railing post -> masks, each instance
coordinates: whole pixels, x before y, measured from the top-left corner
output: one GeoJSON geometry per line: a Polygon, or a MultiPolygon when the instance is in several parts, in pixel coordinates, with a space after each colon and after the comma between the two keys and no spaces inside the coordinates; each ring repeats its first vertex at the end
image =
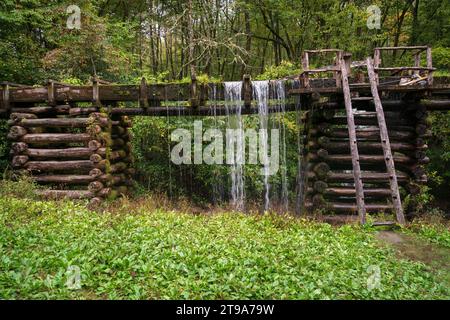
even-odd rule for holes
{"type": "Polygon", "coordinates": [[[303,73],[301,76],[301,85],[305,87],[305,88],[309,88],[310,87],[309,78],[309,55],[307,51],[306,51],[302,53],[302,61],[303,73]]]}
{"type": "Polygon", "coordinates": [[[3,107],[6,111],[7,115],[9,113],[10,109],[10,99],[9,88],[9,84],[7,83],[3,83],[2,86],[3,91],[2,92],[2,103],[3,107]]]}
{"type": "Polygon", "coordinates": [[[433,85],[433,72],[432,67],[433,69],[432,56],[432,51],[431,47],[427,47],[426,53],[427,59],[427,68],[429,69],[428,72],[428,84],[429,86],[433,85]]]}
{"type": "MultiPolygon", "coordinates": [[[[421,56],[420,52],[419,52],[414,55],[414,66],[416,67],[420,67],[421,61],[421,56]]],[[[420,71],[418,70],[416,71],[415,71],[412,73],[419,75],[420,73],[420,71]]]]}
{"type": "Polygon", "coordinates": [[[55,86],[54,81],[49,79],[47,82],[48,98],[48,105],[50,106],[54,106],[56,105],[55,96],[55,86]]]}
{"type": "Polygon", "coordinates": [[[380,49],[376,48],[374,52],[374,64],[373,64],[375,72],[375,76],[377,85],[379,85],[379,75],[377,69],[378,68],[380,67],[381,63],[381,53],[380,49]]]}
{"type": "Polygon", "coordinates": [[[142,77],[140,85],[139,96],[139,104],[140,108],[142,108],[146,110],[149,106],[148,97],[148,89],[145,77],[142,77]]]}
{"type": "Polygon", "coordinates": [[[195,75],[192,75],[191,79],[190,92],[190,105],[193,109],[197,109],[199,105],[199,99],[198,90],[197,79],[195,75]]]}
{"type": "Polygon", "coordinates": [[[101,106],[99,94],[99,84],[98,80],[96,76],[94,76],[92,80],[93,91],[93,95],[92,100],[95,105],[100,108],[101,106]]]}
{"type": "Polygon", "coordinates": [[[244,101],[244,105],[246,109],[250,109],[251,108],[252,94],[252,88],[251,79],[250,75],[244,75],[243,77],[242,96],[244,101]]]}

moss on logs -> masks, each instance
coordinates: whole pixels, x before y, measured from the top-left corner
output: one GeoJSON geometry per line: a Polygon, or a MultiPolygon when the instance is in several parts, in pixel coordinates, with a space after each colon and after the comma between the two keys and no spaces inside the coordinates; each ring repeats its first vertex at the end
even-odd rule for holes
{"type": "Polygon", "coordinates": [[[11,150],[13,153],[14,154],[26,154],[28,150],[28,146],[26,143],[20,142],[16,142],[11,144],[11,150]]]}
{"type": "Polygon", "coordinates": [[[100,141],[96,140],[91,140],[88,142],[88,146],[89,150],[94,151],[95,151],[102,147],[102,143],[100,141]]]}
{"type": "Polygon", "coordinates": [[[94,177],[92,178],[97,178],[101,176],[102,174],[103,176],[103,171],[101,169],[97,168],[93,168],[93,169],[89,171],[89,176],[94,177]]]}
{"type": "Polygon", "coordinates": [[[89,158],[91,162],[96,163],[100,163],[103,159],[103,158],[100,154],[96,153],[92,154],[91,154],[89,158]]]}
{"type": "Polygon", "coordinates": [[[101,191],[104,187],[103,183],[99,181],[94,181],[90,183],[89,182],[88,189],[89,191],[96,194],[97,193],[101,191]]]}
{"type": "Polygon", "coordinates": [[[27,132],[26,128],[19,126],[12,126],[9,131],[7,138],[11,140],[18,140],[22,138],[27,135],[28,131],[27,132]]]}
{"type": "Polygon", "coordinates": [[[327,175],[330,171],[330,167],[327,163],[323,162],[321,162],[314,166],[313,170],[317,175],[319,178],[326,177],[327,175]]]}
{"type": "Polygon", "coordinates": [[[15,124],[16,124],[23,120],[24,119],[37,119],[37,117],[35,114],[29,113],[16,113],[12,112],[10,116],[10,120],[15,124]]]}
{"type": "Polygon", "coordinates": [[[328,188],[328,184],[326,182],[322,181],[318,180],[320,181],[315,181],[313,185],[313,190],[316,192],[320,193],[324,193],[327,188],[328,188]]]}
{"type": "Polygon", "coordinates": [[[25,155],[17,155],[19,156],[14,156],[12,159],[12,164],[13,168],[20,168],[24,166],[29,160],[29,157],[25,155]]]}

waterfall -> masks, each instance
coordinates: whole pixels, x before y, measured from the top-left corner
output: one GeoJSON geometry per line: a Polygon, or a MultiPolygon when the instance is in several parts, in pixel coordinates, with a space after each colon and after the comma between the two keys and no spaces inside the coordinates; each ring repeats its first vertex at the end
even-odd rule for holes
{"type": "Polygon", "coordinates": [[[264,176],[263,174],[264,192],[264,211],[268,210],[270,206],[270,200],[269,193],[270,195],[269,174],[268,147],[268,109],[269,87],[269,81],[252,81],[254,99],[257,101],[258,111],[260,122],[260,143],[259,148],[263,155],[261,161],[263,164],[264,176]]]}
{"type": "MultiPolygon", "coordinates": [[[[297,96],[295,102],[296,107],[297,123],[298,129],[299,131],[297,139],[298,157],[297,187],[297,193],[296,210],[297,214],[302,214],[303,208],[304,193],[305,185],[307,184],[306,177],[306,161],[303,161],[304,137],[302,131],[305,129],[302,127],[301,112],[301,108],[302,108],[300,96],[297,96]]],[[[296,79],[294,83],[294,88],[300,88],[300,82],[296,79]]]]}
{"type": "Polygon", "coordinates": [[[285,101],[286,97],[285,90],[285,81],[279,80],[273,81],[273,96],[276,101],[275,107],[277,112],[276,113],[277,123],[273,122],[273,127],[279,130],[280,136],[280,165],[281,187],[280,198],[283,211],[286,212],[289,210],[289,194],[288,190],[287,167],[286,135],[285,112],[285,101]]]}
{"type": "MultiPolygon", "coordinates": [[[[213,203],[217,205],[223,201],[224,195],[224,187],[222,182],[223,180],[222,174],[220,168],[216,165],[213,169],[212,199],[213,203]]],[[[210,105],[209,103],[210,114],[213,118],[212,129],[219,129],[219,125],[217,115],[217,85],[214,83],[210,84],[209,97],[210,105]]]]}
{"type": "MultiPolygon", "coordinates": [[[[230,175],[231,177],[231,194],[232,204],[236,210],[244,210],[245,191],[244,176],[244,151],[243,149],[244,145],[243,128],[241,112],[242,102],[241,100],[242,82],[224,82],[225,89],[226,113],[228,120],[228,129],[238,129],[236,139],[236,148],[234,154],[232,155],[234,160],[231,165],[230,175]]],[[[227,145],[230,145],[232,142],[229,135],[227,135],[227,145]]]]}
{"type": "Polygon", "coordinates": [[[168,165],[169,177],[169,198],[171,201],[173,196],[172,185],[172,172],[171,151],[171,143],[170,134],[171,136],[170,129],[170,124],[169,107],[169,103],[167,97],[167,91],[165,88],[164,95],[166,110],[166,118],[167,138],[168,165]]]}

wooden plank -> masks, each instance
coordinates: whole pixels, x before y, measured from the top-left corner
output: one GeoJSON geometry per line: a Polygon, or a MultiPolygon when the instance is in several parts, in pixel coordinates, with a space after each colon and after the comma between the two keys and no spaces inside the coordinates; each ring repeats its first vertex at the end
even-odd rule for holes
{"type": "Polygon", "coordinates": [[[431,69],[430,70],[428,76],[428,85],[431,86],[433,85],[433,72],[435,69],[433,71],[432,56],[432,51],[428,46],[426,54],[427,63],[427,67],[431,69]]]}
{"type": "Polygon", "coordinates": [[[81,133],[77,134],[67,133],[57,133],[55,134],[46,133],[42,134],[26,134],[20,138],[21,141],[27,143],[48,143],[46,144],[55,143],[65,143],[86,142],[93,139],[90,134],[81,133]]]}
{"type": "MultiPolygon", "coordinates": [[[[309,68],[309,54],[306,50],[302,55],[302,66],[303,70],[308,70],[309,68]]],[[[303,73],[302,72],[301,77],[303,80],[303,86],[305,86],[307,88],[311,87],[310,86],[308,73],[303,73]]]]}
{"type": "Polygon", "coordinates": [[[375,73],[372,59],[368,57],[367,64],[368,74],[377,115],[380,131],[381,143],[388,173],[390,177],[390,187],[392,194],[392,199],[398,223],[404,226],[405,221],[398,185],[393,155],[392,154],[390,141],[386,122],[384,112],[378,92],[375,73]]]}
{"type": "Polygon", "coordinates": [[[93,120],[89,118],[42,118],[38,119],[21,119],[20,125],[27,127],[59,127],[80,128],[84,128],[93,123],[93,120]]]}
{"type": "Polygon", "coordinates": [[[364,199],[363,182],[362,183],[361,171],[359,161],[359,154],[358,150],[356,134],[354,117],[352,108],[351,95],[349,85],[347,69],[343,57],[340,60],[341,73],[342,81],[342,87],[343,91],[348,125],[350,147],[352,158],[352,162],[353,172],[355,184],[356,194],[357,210],[362,224],[365,224],[366,220],[366,211],[364,199]]]}
{"type": "Polygon", "coordinates": [[[383,51],[390,50],[423,50],[421,51],[428,49],[428,47],[426,46],[397,46],[395,47],[376,47],[375,50],[385,50],[383,51]]]}
{"type": "Polygon", "coordinates": [[[36,192],[38,196],[45,197],[43,198],[59,199],[63,198],[74,199],[87,199],[91,198],[95,196],[95,194],[87,190],[37,190],[36,192]]]}
{"type": "Polygon", "coordinates": [[[95,181],[95,178],[89,175],[38,175],[33,177],[34,180],[39,183],[45,183],[66,184],[70,184],[74,185],[81,184],[87,184],[92,182],[95,181]]]}
{"type": "Polygon", "coordinates": [[[431,67],[378,67],[373,69],[376,71],[408,71],[412,70],[421,71],[432,71],[436,70],[435,68],[431,67]]]}

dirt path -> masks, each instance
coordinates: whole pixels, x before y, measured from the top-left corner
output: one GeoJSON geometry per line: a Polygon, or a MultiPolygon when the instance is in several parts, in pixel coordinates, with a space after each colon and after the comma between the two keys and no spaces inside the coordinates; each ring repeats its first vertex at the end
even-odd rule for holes
{"type": "Polygon", "coordinates": [[[432,272],[438,274],[450,287],[450,249],[445,247],[425,242],[412,236],[392,231],[379,231],[377,234],[377,239],[383,244],[393,247],[396,251],[399,258],[422,262],[429,267],[432,272]]]}

